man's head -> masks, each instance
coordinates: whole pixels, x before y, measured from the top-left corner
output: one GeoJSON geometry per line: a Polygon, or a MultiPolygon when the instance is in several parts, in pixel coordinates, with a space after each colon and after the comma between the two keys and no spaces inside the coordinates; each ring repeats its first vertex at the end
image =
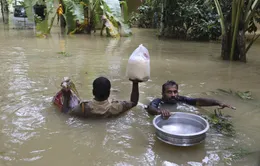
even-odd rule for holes
{"type": "Polygon", "coordinates": [[[170,80],[172,81],[168,81],[162,85],[162,98],[164,102],[169,103],[174,103],[174,105],[177,101],[176,102],[176,98],[178,95],[178,84],[174,81],[170,80]]]}
{"type": "Polygon", "coordinates": [[[93,82],[93,92],[92,90],[94,97],[95,95],[95,100],[99,101],[103,101],[107,99],[108,99],[108,98],[110,94],[111,83],[110,82],[107,78],[103,77],[100,77],[96,78],[93,82]]]}

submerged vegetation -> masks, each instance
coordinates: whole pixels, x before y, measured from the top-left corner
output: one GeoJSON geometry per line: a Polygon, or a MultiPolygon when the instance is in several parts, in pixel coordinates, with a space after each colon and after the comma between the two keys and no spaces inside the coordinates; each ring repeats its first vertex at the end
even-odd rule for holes
{"type": "Polygon", "coordinates": [[[207,116],[205,115],[201,115],[206,119],[207,119],[209,123],[211,128],[215,130],[217,132],[226,136],[234,136],[235,134],[235,132],[233,124],[231,120],[231,116],[227,115],[223,115],[221,111],[219,109],[215,109],[217,110],[214,110],[214,113],[207,116]]]}
{"type": "Polygon", "coordinates": [[[58,52],[56,53],[64,56],[67,57],[71,56],[71,54],[66,52],[60,51],[62,52],[58,52]]]}
{"type": "Polygon", "coordinates": [[[253,100],[252,93],[249,91],[243,91],[245,92],[239,91],[235,91],[230,89],[228,90],[221,89],[217,89],[218,91],[223,92],[229,94],[235,95],[242,99],[247,100],[253,100]]]}

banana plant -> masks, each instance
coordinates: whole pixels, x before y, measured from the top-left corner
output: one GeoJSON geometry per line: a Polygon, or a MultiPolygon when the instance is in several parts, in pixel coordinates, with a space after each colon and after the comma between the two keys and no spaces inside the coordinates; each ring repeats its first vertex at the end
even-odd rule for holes
{"type": "Polygon", "coordinates": [[[75,1],[69,0],[63,0],[63,2],[65,6],[65,11],[63,15],[65,19],[66,23],[66,28],[67,34],[70,34],[74,32],[76,28],[76,22],[83,23],[84,21],[84,5],[78,1],[74,0],[75,1]]]}
{"type": "Polygon", "coordinates": [[[112,37],[127,36],[131,35],[132,33],[130,28],[126,22],[128,21],[128,10],[126,1],[112,0],[89,0],[89,6],[88,4],[89,12],[89,21],[87,21],[91,24],[94,24],[94,26],[101,24],[107,29],[107,34],[112,37]],[[124,16],[122,16],[121,7],[122,5],[122,9],[124,12],[124,16]]]}
{"type": "Polygon", "coordinates": [[[129,26],[126,22],[127,22],[127,6],[125,1],[121,2],[121,4],[125,4],[121,6],[125,7],[122,9],[125,11],[124,16],[125,19],[124,20],[122,14],[119,0],[104,0],[104,6],[103,5],[104,12],[111,22],[121,31],[120,34],[122,36],[128,36],[132,34],[131,30],[129,26]],[[106,4],[107,7],[105,7],[106,4]]]}
{"type": "Polygon", "coordinates": [[[260,4],[260,0],[234,0],[230,1],[231,5],[231,11],[228,13],[224,13],[228,16],[231,16],[231,19],[225,18],[222,10],[221,5],[219,0],[214,0],[219,16],[222,32],[222,54],[223,59],[238,60],[246,62],[246,54],[252,45],[257,39],[260,35],[255,35],[256,30],[257,32],[257,27],[254,22],[260,22],[260,15],[259,17],[260,11],[259,12],[260,4]],[[246,47],[245,36],[245,32],[254,32],[254,36],[250,42],[246,47]]]}
{"type": "Polygon", "coordinates": [[[53,14],[54,4],[54,0],[48,0],[45,2],[42,0],[25,0],[20,4],[23,5],[26,11],[26,13],[28,20],[32,21],[36,23],[36,30],[38,34],[36,35],[39,36],[50,34],[51,29],[53,24],[53,22],[57,14],[55,12],[55,14],[51,19],[50,26],[49,23],[49,17],[52,12],[53,14]],[[34,14],[34,10],[33,8],[36,3],[41,5],[45,5],[46,7],[45,14],[45,18],[46,19],[42,20],[34,14]]]}
{"type": "Polygon", "coordinates": [[[113,0],[62,0],[59,6],[54,15],[49,22],[49,17],[51,13],[53,13],[53,0],[46,0],[46,11],[45,16],[46,16],[44,20],[39,20],[34,14],[33,10],[33,6],[37,3],[43,3],[43,0],[24,0],[23,5],[25,7],[27,16],[29,20],[37,22],[36,29],[42,35],[49,34],[55,18],[58,16],[62,15],[65,20],[66,24],[66,28],[67,34],[71,34],[76,32],[78,29],[83,30],[87,26],[91,24],[97,25],[101,23],[108,29],[109,36],[115,37],[120,36],[119,29],[120,29],[122,35],[127,36],[131,35],[131,30],[127,23],[126,25],[127,15],[127,6],[125,1],[113,0]],[[120,5],[123,7],[124,14],[124,18],[123,18],[120,5]],[[83,10],[87,8],[88,10],[87,17],[86,19],[86,14],[83,10]],[[106,20],[102,20],[102,16],[105,16],[106,20]],[[63,10],[61,10],[61,5],[62,5],[63,10]]]}
{"type": "MultiPolygon", "coordinates": [[[[55,13],[53,17],[52,16],[51,21],[49,25],[49,17],[51,13],[52,15],[54,7],[53,4],[54,6],[54,2],[53,0],[49,0],[45,3],[46,7],[46,12],[45,19],[42,21],[38,21],[38,23],[36,25],[36,30],[40,32],[40,35],[50,34],[51,29],[53,25],[54,20],[57,15],[57,13],[55,13]]],[[[37,20],[37,17],[36,18],[37,20]]]]}

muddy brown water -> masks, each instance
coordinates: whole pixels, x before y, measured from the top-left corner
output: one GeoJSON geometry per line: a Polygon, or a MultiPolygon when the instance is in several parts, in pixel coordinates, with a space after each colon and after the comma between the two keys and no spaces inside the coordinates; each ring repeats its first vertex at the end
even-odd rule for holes
{"type": "MultiPolygon", "coordinates": [[[[260,93],[259,87],[260,83],[260,48],[258,44],[253,46],[248,55],[248,63],[230,63],[219,59],[220,49],[220,43],[210,43],[188,42],[172,40],[160,40],[155,37],[153,30],[133,29],[134,35],[128,38],[113,39],[101,37],[97,34],[89,35],[64,36],[60,34],[58,29],[53,29],[51,36],[45,39],[35,37],[33,30],[25,30],[5,29],[1,24],[0,33],[0,78],[1,82],[0,97],[0,124],[1,128],[0,159],[0,165],[25,166],[35,165],[39,166],[52,165],[68,166],[73,165],[119,165],[204,165],[245,165],[259,165],[257,153],[253,153],[241,159],[230,161],[232,151],[227,149],[234,148],[243,149],[249,152],[256,152],[260,150],[260,122],[260,111],[259,107],[260,93]],[[161,85],[166,81],[171,79],[177,81],[180,85],[180,94],[195,97],[208,97],[217,99],[237,107],[236,111],[225,109],[223,113],[231,116],[237,133],[235,137],[225,137],[210,130],[204,143],[193,147],[176,147],[163,143],[156,138],[152,124],[152,117],[143,109],[143,105],[148,104],[152,99],[161,95],[161,85]],[[82,99],[88,99],[92,97],[92,81],[99,76],[107,76],[111,81],[113,89],[111,97],[124,100],[129,100],[130,96],[131,85],[125,76],[127,61],[132,51],[141,43],[149,49],[151,60],[151,79],[147,82],[140,84],[140,98],[138,106],[120,117],[112,119],[98,120],[87,120],[75,118],[59,113],[51,103],[52,97],[59,88],[60,82],[65,76],[69,76],[75,83],[82,99]],[[254,100],[249,101],[241,99],[234,95],[227,95],[223,93],[216,93],[218,88],[244,91],[251,90],[254,100]],[[62,51],[67,52],[66,56],[57,53],[62,51]]],[[[212,112],[214,108],[205,107],[198,110],[206,114],[212,112]]]]}

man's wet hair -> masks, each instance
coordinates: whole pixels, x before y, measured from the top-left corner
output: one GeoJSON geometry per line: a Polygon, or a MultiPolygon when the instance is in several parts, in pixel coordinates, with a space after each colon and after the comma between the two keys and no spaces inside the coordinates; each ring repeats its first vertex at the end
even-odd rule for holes
{"type": "Polygon", "coordinates": [[[174,84],[177,88],[178,90],[178,85],[175,81],[171,80],[169,81],[168,81],[162,85],[162,93],[164,93],[166,89],[167,86],[174,86],[174,84]]]}
{"type": "Polygon", "coordinates": [[[107,78],[103,77],[100,77],[96,78],[93,82],[93,94],[97,100],[102,101],[106,100],[109,97],[110,93],[111,84],[110,82],[107,78]]]}

